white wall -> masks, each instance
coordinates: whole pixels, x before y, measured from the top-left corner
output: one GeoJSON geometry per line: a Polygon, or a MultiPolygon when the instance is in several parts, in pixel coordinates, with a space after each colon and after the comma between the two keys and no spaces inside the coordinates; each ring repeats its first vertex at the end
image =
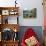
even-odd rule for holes
{"type": "MultiPolygon", "coordinates": [[[[20,17],[21,22],[20,20],[20,25],[25,26],[43,26],[43,11],[42,0],[24,0],[22,3],[22,0],[20,1],[22,8],[20,8],[20,9],[24,8],[22,9],[31,9],[35,7],[36,9],[37,7],[37,18],[33,19],[29,18],[31,19],[23,19],[23,14],[22,16],[23,12],[20,17]]],[[[23,10],[20,11],[20,12],[21,13],[23,10]]]]}
{"type": "MultiPolygon", "coordinates": [[[[42,0],[17,0],[18,4],[17,6],[21,7],[20,8],[20,13],[19,24],[22,26],[43,26],[43,11],[42,0]],[[23,9],[29,9],[29,10],[33,8],[37,8],[37,18],[31,19],[33,18],[27,19],[23,19],[23,9]]],[[[10,1],[6,0],[0,0],[0,6],[3,6],[1,7],[6,6],[14,6],[15,5],[14,1],[16,0],[8,0],[10,1]]]]}

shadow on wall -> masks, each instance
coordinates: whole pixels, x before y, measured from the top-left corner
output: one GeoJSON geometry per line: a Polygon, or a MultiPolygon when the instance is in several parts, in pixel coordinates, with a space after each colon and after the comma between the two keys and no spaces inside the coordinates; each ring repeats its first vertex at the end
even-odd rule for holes
{"type": "Polygon", "coordinates": [[[19,37],[20,43],[22,39],[25,32],[28,28],[31,28],[35,31],[40,42],[43,43],[43,33],[42,26],[21,26],[20,28],[19,37]]]}

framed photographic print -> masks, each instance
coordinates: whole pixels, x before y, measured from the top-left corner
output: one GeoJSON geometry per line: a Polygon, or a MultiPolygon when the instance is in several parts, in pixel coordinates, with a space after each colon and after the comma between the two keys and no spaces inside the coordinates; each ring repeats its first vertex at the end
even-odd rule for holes
{"type": "Polygon", "coordinates": [[[31,9],[33,10],[23,10],[23,18],[36,18],[37,13],[37,9],[35,8],[31,9]]]}
{"type": "Polygon", "coordinates": [[[14,15],[14,12],[12,11],[10,11],[10,15],[14,15]]]}
{"type": "Polygon", "coordinates": [[[17,11],[15,10],[10,10],[9,13],[11,15],[16,15],[17,13],[17,11]]]}
{"type": "Polygon", "coordinates": [[[9,10],[2,10],[2,15],[9,15],[9,10]]]}

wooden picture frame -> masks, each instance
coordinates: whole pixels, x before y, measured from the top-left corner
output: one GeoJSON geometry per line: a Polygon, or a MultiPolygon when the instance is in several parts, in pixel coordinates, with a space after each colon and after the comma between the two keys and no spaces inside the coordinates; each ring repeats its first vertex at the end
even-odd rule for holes
{"type": "Polygon", "coordinates": [[[2,15],[9,15],[9,10],[2,10],[2,15]]]}
{"type": "Polygon", "coordinates": [[[23,18],[36,18],[37,14],[37,10],[38,9],[34,8],[30,10],[23,10],[23,18]]]}

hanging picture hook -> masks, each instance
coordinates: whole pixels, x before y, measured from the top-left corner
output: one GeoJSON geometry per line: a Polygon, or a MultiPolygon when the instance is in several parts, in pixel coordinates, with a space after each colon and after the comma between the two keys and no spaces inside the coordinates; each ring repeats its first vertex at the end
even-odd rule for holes
{"type": "Polygon", "coordinates": [[[16,1],[18,0],[15,0],[15,8],[17,3],[16,1]]]}

